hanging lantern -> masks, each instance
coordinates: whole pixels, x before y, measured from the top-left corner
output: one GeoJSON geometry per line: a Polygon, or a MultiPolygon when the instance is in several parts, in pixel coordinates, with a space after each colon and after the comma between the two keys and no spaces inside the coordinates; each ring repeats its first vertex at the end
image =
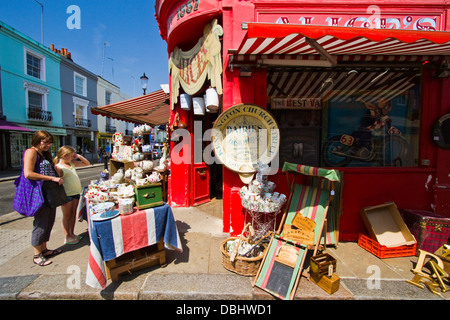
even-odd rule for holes
{"type": "Polygon", "coordinates": [[[203,98],[201,97],[195,97],[191,100],[193,100],[193,106],[194,114],[197,115],[204,115],[205,113],[205,103],[203,98]]]}
{"type": "Polygon", "coordinates": [[[206,90],[206,92],[205,105],[209,112],[217,112],[219,107],[219,97],[217,92],[215,88],[210,88],[206,90]]]}
{"type": "Polygon", "coordinates": [[[190,95],[186,94],[180,94],[180,105],[181,109],[186,110],[191,110],[192,104],[192,99],[190,95]]]}

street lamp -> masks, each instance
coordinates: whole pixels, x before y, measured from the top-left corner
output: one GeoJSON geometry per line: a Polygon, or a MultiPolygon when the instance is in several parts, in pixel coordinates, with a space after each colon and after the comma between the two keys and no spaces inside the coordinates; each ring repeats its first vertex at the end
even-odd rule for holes
{"type": "Polygon", "coordinates": [[[41,43],[44,44],[43,25],[43,21],[44,7],[42,3],[36,0],[34,0],[37,4],[41,6],[41,43]]]}
{"type": "Polygon", "coordinates": [[[145,96],[146,92],[148,80],[148,77],[147,77],[144,72],[144,74],[140,77],[142,89],[143,89],[143,93],[145,96]]]}

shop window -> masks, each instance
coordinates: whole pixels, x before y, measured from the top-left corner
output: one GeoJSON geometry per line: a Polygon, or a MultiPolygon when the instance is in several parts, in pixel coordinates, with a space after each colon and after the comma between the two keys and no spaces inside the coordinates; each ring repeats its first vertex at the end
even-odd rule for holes
{"type": "MultiPolygon", "coordinates": [[[[11,151],[11,168],[23,168],[22,158],[25,150],[31,147],[31,143],[32,139],[34,133],[10,133],[11,151]]],[[[52,157],[56,156],[57,152],[61,146],[60,141],[60,136],[53,135],[54,141],[52,145],[50,150],[52,157]]],[[[44,130],[46,128],[41,128],[44,130]]]]}
{"type": "Polygon", "coordinates": [[[281,132],[280,157],[280,164],[286,161],[316,166],[337,167],[413,166],[417,165],[419,140],[420,110],[420,69],[412,68],[392,68],[384,69],[367,68],[363,69],[337,69],[282,71],[273,70],[268,73],[268,90],[271,111],[278,120],[281,132]]]}
{"type": "Polygon", "coordinates": [[[28,148],[32,146],[31,145],[32,134],[18,133],[11,133],[10,137],[11,147],[11,167],[16,168],[21,168],[22,166],[22,159],[24,151],[28,148]]]}

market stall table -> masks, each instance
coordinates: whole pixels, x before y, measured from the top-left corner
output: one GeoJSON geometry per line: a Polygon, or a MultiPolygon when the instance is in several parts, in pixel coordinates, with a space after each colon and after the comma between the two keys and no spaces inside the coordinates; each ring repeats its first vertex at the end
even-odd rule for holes
{"type": "MultiPolygon", "coordinates": [[[[107,273],[112,270],[105,266],[105,262],[112,261],[128,253],[135,253],[141,250],[146,257],[153,254],[144,248],[155,245],[159,248],[154,252],[157,256],[152,259],[161,259],[163,253],[165,260],[164,248],[162,248],[162,241],[166,249],[177,250],[182,253],[182,248],[178,232],[170,205],[164,204],[164,205],[144,210],[139,210],[127,215],[119,215],[111,219],[100,221],[93,221],[88,214],[89,232],[91,242],[89,259],[86,280],[86,284],[95,288],[105,288],[107,281],[107,273]]],[[[134,260],[127,264],[130,270],[136,266],[134,260]]],[[[87,200],[87,213],[93,212],[91,206],[87,200]]],[[[117,263],[110,263],[110,266],[115,266],[117,263]]],[[[123,271],[124,267],[122,264],[120,271],[123,271]]]]}

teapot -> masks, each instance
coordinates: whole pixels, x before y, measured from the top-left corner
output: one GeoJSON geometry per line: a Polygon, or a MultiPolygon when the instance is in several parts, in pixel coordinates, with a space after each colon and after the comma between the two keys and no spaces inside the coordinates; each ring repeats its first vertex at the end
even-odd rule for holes
{"type": "Polygon", "coordinates": [[[144,171],[151,171],[153,168],[153,161],[148,160],[144,160],[143,162],[142,160],[141,166],[144,171]]]}
{"type": "Polygon", "coordinates": [[[138,186],[142,186],[148,183],[147,178],[139,178],[134,181],[136,181],[136,185],[138,186]]]}
{"type": "Polygon", "coordinates": [[[140,179],[143,177],[143,169],[141,167],[138,167],[134,168],[131,179],[133,180],[140,179]]]}
{"type": "Polygon", "coordinates": [[[140,153],[138,152],[134,154],[133,157],[134,161],[139,161],[143,160],[144,156],[140,153]]]}
{"type": "Polygon", "coordinates": [[[130,177],[131,179],[132,173],[133,170],[130,168],[126,170],[124,176],[124,177],[129,179],[130,177]]]}
{"type": "Polygon", "coordinates": [[[149,176],[147,178],[148,182],[153,183],[159,182],[161,179],[160,175],[156,172],[154,172],[149,176]]]}
{"type": "Polygon", "coordinates": [[[116,183],[120,183],[121,181],[124,177],[124,175],[123,168],[119,168],[116,173],[112,176],[112,181],[113,179],[116,183]]]}

